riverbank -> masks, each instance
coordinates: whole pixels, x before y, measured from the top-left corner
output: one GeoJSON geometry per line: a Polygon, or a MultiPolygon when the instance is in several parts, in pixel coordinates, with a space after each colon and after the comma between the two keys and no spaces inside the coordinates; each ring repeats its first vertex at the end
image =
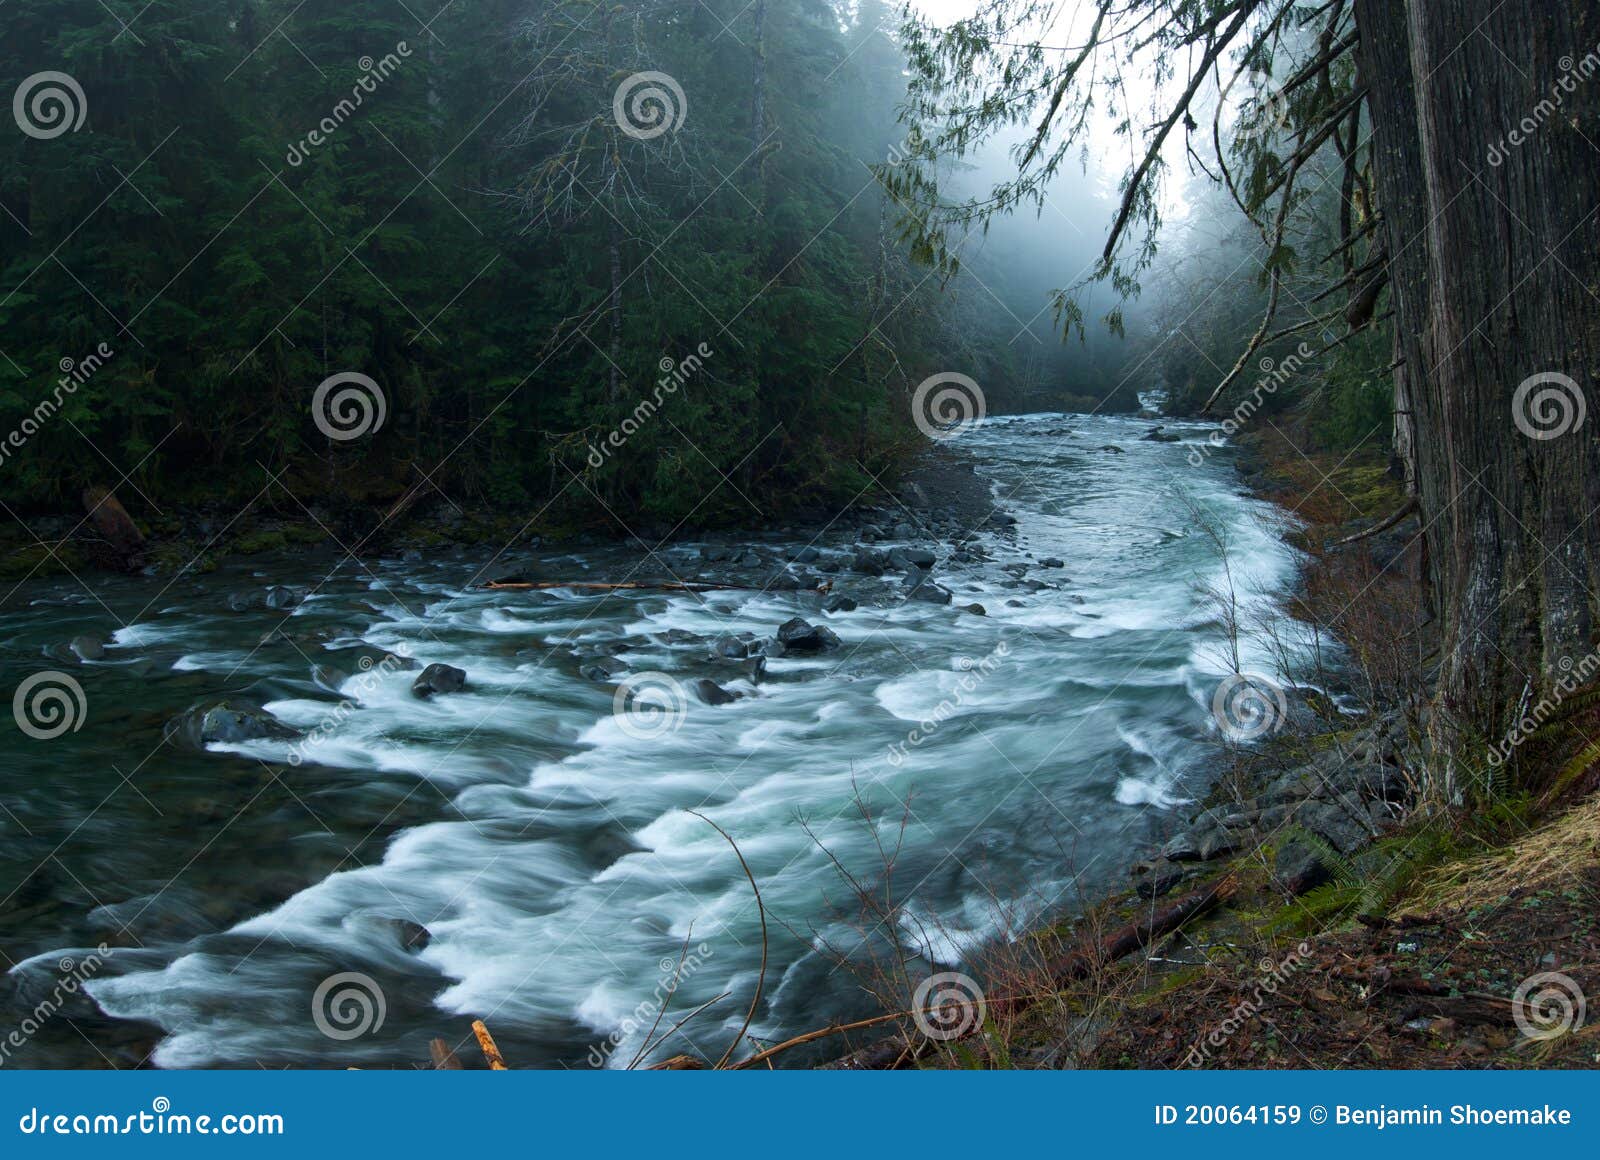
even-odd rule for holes
{"type": "Polygon", "coordinates": [[[1600,1057],[1594,1026],[1581,1031],[1583,996],[1600,996],[1600,800],[1595,800],[1597,698],[1576,696],[1517,752],[1518,782],[1543,788],[1517,795],[1481,752],[1438,753],[1430,747],[1428,697],[1435,647],[1422,593],[1418,519],[1411,515],[1385,530],[1386,516],[1404,507],[1404,494],[1376,456],[1318,454],[1288,428],[1240,440],[1237,466],[1247,485],[1304,522],[1293,538],[1306,557],[1296,615],[1338,638],[1351,658],[1340,676],[1363,705],[1359,715],[1310,689],[1286,690],[1289,709],[1264,741],[1222,749],[1223,775],[1180,830],[1136,864],[1130,887],[1070,919],[973,956],[987,996],[982,1027],[943,1045],[911,1032],[846,1057],[834,1066],[1119,1068],[1594,1067],[1600,1057]],[[1439,788],[1445,766],[1453,769],[1454,790],[1439,788]]]}

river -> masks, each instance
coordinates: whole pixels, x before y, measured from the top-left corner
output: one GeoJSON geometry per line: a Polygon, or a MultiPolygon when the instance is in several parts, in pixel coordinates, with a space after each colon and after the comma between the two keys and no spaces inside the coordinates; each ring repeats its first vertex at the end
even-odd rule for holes
{"type": "MultiPolygon", "coordinates": [[[[978,945],[1105,889],[1204,791],[1218,749],[1211,695],[1230,668],[1212,588],[1228,583],[1252,613],[1280,610],[1296,575],[1281,513],[1244,493],[1225,455],[1202,455],[1204,430],[1169,422],[1181,443],[1142,441],[1150,424],[1123,417],[1032,415],[991,418],[956,443],[1017,526],[987,527],[933,575],[955,594],[951,605],[903,599],[897,571],[872,579],[848,568],[862,535],[850,520],[801,539],[759,534],[670,543],[653,561],[626,543],[522,552],[516,561],[556,579],[720,578],[730,570],[706,558],[754,551],[766,562],[806,551],[807,566],[860,606],[826,613],[813,591],[485,591],[467,586],[490,553],[454,550],[361,562],[320,553],[248,558],[202,576],[32,580],[0,606],[5,691],[41,670],[66,671],[85,692],[79,729],[45,740],[7,729],[0,783],[0,947],[14,964],[0,988],[0,1027],[21,1022],[67,968],[85,989],[6,1060],[16,1066],[132,1065],[151,1051],[158,1067],[425,1065],[432,1036],[459,1042],[482,1016],[514,1065],[582,1067],[631,1063],[677,978],[660,1030],[709,1003],[653,1053],[719,1055],[741,1027],[760,975],[763,916],[725,830],[749,865],[765,903],[767,972],[749,1035],[761,1043],[874,1010],[872,964],[912,957],[912,973],[960,967],[978,945]],[[183,709],[243,693],[310,739],[255,739],[198,752],[162,742],[164,725],[183,709]],[[833,630],[835,650],[771,657],[757,678],[749,662],[712,658],[711,640],[745,631],[767,639],[795,615],[833,630]],[[465,669],[466,689],[421,701],[386,652],[465,669]],[[292,610],[230,610],[230,594],[301,584],[312,593],[292,610]],[[102,658],[79,662],[65,642],[98,631],[111,640],[102,658]],[[887,919],[856,900],[850,880],[897,904],[887,919]],[[692,686],[707,677],[739,699],[703,704],[692,686]],[[644,680],[618,707],[618,680],[644,680]],[[582,670],[609,655],[610,680],[582,670]]],[[[902,526],[908,512],[873,547],[951,548],[902,526]]],[[[1273,671],[1272,659],[1246,640],[1246,667],[1273,671]]]]}

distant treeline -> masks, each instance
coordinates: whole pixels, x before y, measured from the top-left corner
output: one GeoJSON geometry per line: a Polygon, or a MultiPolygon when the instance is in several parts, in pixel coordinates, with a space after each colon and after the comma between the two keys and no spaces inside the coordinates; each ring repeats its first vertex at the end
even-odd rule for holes
{"type": "Polygon", "coordinates": [[[0,56],[15,115],[0,126],[0,412],[5,502],[19,512],[72,508],[86,485],[117,485],[129,505],[243,501],[268,488],[274,502],[384,504],[421,483],[460,502],[532,509],[559,495],[565,508],[702,524],[847,497],[895,466],[918,440],[908,401],[922,378],[948,369],[977,379],[992,411],[1098,401],[1118,385],[1115,368],[1057,347],[1045,356],[1018,348],[1012,318],[1036,308],[977,291],[954,296],[904,257],[895,211],[868,167],[892,161],[904,80],[894,10],[885,0],[507,1],[409,5],[383,0],[11,0],[0,9],[0,56]]]}

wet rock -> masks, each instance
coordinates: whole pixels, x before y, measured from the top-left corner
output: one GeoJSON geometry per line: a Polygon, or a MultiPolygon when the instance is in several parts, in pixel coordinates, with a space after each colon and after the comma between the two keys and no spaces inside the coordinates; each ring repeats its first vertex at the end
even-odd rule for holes
{"type": "Polygon", "coordinates": [[[402,919],[390,919],[390,924],[402,948],[411,952],[419,952],[427,947],[431,941],[431,934],[425,926],[410,920],[402,919]]]}
{"type": "Polygon", "coordinates": [[[980,603],[972,603],[964,606],[964,610],[973,615],[980,616],[987,616],[986,608],[980,603]]]}
{"type": "Polygon", "coordinates": [[[901,521],[894,526],[893,533],[895,539],[913,539],[917,534],[917,529],[909,522],[901,521]]]}
{"type": "Polygon", "coordinates": [[[446,694],[461,691],[465,686],[467,674],[463,670],[445,664],[433,663],[423,669],[412,685],[412,694],[423,699],[427,699],[437,694],[446,694]]]}
{"type": "Polygon", "coordinates": [[[690,631],[675,628],[667,631],[664,640],[671,645],[691,645],[700,643],[705,639],[700,635],[690,631]]]}
{"type": "Polygon", "coordinates": [[[597,657],[586,660],[579,666],[579,675],[586,680],[600,682],[610,682],[626,673],[628,668],[625,663],[613,657],[597,657]]]}
{"type": "Polygon", "coordinates": [[[1065,567],[1063,559],[1052,557],[1045,557],[1039,561],[1039,566],[1048,569],[1060,569],[1065,567]]]}
{"type": "Polygon", "coordinates": [[[745,674],[752,684],[758,684],[766,678],[768,659],[764,656],[752,658],[745,666],[745,674]]]}
{"type": "Polygon", "coordinates": [[[324,691],[338,696],[341,688],[345,681],[349,679],[349,675],[339,668],[330,665],[314,664],[311,668],[311,679],[316,686],[324,691]]]}
{"type": "Polygon", "coordinates": [[[751,657],[760,651],[760,644],[752,634],[742,634],[738,636],[730,635],[719,636],[712,642],[711,651],[714,659],[741,660],[751,657]]]}
{"type": "Polygon", "coordinates": [[[1142,441],[1151,441],[1163,443],[1174,443],[1182,441],[1180,436],[1165,433],[1163,427],[1158,425],[1150,430],[1147,434],[1142,437],[1142,441]]]}
{"type": "Polygon", "coordinates": [[[81,635],[73,638],[69,645],[70,650],[82,661],[97,661],[104,658],[106,638],[97,634],[95,635],[81,635]]]}
{"type": "Polygon", "coordinates": [[[713,706],[717,706],[729,704],[739,699],[737,694],[728,691],[710,679],[703,678],[696,681],[693,687],[696,696],[702,703],[713,706]]]}
{"type": "Polygon", "coordinates": [[[858,604],[853,598],[841,593],[828,595],[822,605],[823,611],[831,613],[850,612],[857,610],[858,604]]]}
{"type": "Polygon", "coordinates": [[[1328,881],[1333,876],[1318,854],[1308,843],[1292,840],[1280,846],[1275,857],[1274,874],[1283,887],[1294,895],[1300,895],[1328,881]]]}
{"type": "Polygon", "coordinates": [[[733,551],[729,547],[721,545],[709,545],[701,549],[700,555],[701,559],[707,562],[722,562],[728,560],[733,551]]]}
{"type": "Polygon", "coordinates": [[[1156,863],[1135,885],[1135,892],[1140,898],[1151,899],[1160,897],[1168,893],[1183,881],[1187,875],[1181,867],[1170,863],[1156,863]]]}
{"type": "Polygon", "coordinates": [[[1107,444],[1101,447],[1100,450],[1107,452],[1119,454],[1125,454],[1124,450],[1120,446],[1107,444]]]}
{"type": "Polygon", "coordinates": [[[386,651],[373,667],[389,671],[414,671],[419,667],[419,663],[413,658],[386,651]]]}
{"type": "Polygon", "coordinates": [[[259,610],[265,608],[265,598],[263,592],[246,592],[242,591],[229,594],[226,599],[227,608],[235,612],[245,612],[259,610]]]}
{"type": "Polygon", "coordinates": [[[909,588],[906,593],[906,598],[941,605],[947,605],[953,602],[953,595],[949,590],[934,582],[925,572],[919,576],[908,577],[909,588]]]}
{"type": "Polygon", "coordinates": [[[1296,813],[1297,822],[1325,840],[1343,855],[1355,853],[1370,843],[1373,836],[1367,822],[1368,814],[1363,806],[1356,815],[1340,805],[1326,802],[1310,802],[1296,813]]]}
{"type": "Polygon", "coordinates": [[[1221,826],[1212,824],[1181,833],[1168,841],[1161,849],[1161,856],[1171,862],[1209,861],[1237,848],[1237,839],[1221,826]]]}
{"type": "Polygon", "coordinates": [[[1005,606],[1011,608],[1022,608],[1027,607],[1023,601],[1013,598],[1005,601],[1005,606]]]}
{"type": "Polygon", "coordinates": [[[224,701],[205,706],[194,707],[169,722],[165,730],[166,739],[200,749],[212,743],[234,744],[261,739],[291,739],[301,736],[298,732],[282,723],[258,705],[235,701],[224,701]]]}
{"type": "Polygon", "coordinates": [[[761,557],[753,550],[747,550],[734,561],[738,566],[749,568],[759,567],[761,563],[761,557]]]}
{"type": "Polygon", "coordinates": [[[783,624],[778,630],[776,640],[788,652],[815,652],[828,651],[839,647],[842,641],[826,626],[814,626],[798,616],[783,624]]]}
{"type": "Polygon", "coordinates": [[[813,546],[807,546],[794,553],[790,558],[797,563],[815,563],[820,557],[820,553],[818,549],[813,546]]]}
{"type": "Polygon", "coordinates": [[[298,607],[311,594],[308,586],[272,586],[267,589],[263,598],[264,606],[269,610],[284,611],[298,607]]]}
{"type": "Polygon", "coordinates": [[[885,562],[883,553],[871,548],[861,548],[854,555],[851,565],[853,571],[871,576],[881,576],[885,569],[885,562]]]}
{"type": "Polygon", "coordinates": [[[1014,528],[1018,522],[1016,518],[1008,513],[1002,512],[991,513],[987,521],[991,525],[1000,528],[1014,528]]]}
{"type": "Polygon", "coordinates": [[[889,552],[888,561],[890,565],[902,571],[931,569],[936,562],[937,557],[932,551],[921,548],[904,548],[896,547],[889,552]]]}

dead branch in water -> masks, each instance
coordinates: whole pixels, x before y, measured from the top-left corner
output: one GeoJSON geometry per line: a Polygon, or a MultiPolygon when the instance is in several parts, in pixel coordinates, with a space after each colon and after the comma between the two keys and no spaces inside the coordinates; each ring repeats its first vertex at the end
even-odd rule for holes
{"type": "Polygon", "coordinates": [[[768,934],[765,910],[757,882],[735,840],[719,825],[704,815],[690,809],[689,812],[717,830],[733,849],[753,890],[761,923],[762,939],[762,956],[760,970],[751,1004],[739,1033],[730,1043],[723,1055],[716,1063],[715,1068],[723,1068],[728,1062],[747,1032],[761,999],[768,962],[768,934]]]}

